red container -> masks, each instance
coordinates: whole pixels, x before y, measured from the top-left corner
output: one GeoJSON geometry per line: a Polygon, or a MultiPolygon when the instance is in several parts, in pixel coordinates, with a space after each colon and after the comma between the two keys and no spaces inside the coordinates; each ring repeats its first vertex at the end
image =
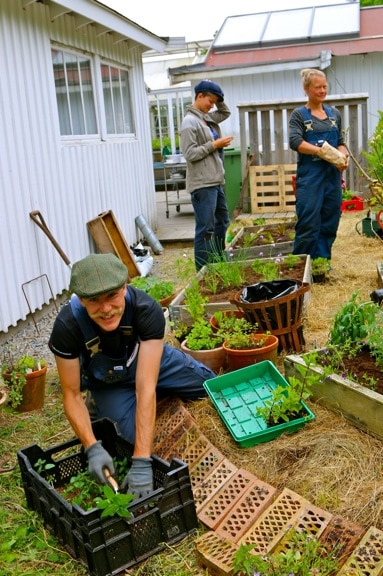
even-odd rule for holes
{"type": "Polygon", "coordinates": [[[363,199],[357,196],[353,196],[351,200],[347,200],[342,202],[341,207],[342,212],[349,212],[360,211],[364,209],[364,204],[363,199]]]}

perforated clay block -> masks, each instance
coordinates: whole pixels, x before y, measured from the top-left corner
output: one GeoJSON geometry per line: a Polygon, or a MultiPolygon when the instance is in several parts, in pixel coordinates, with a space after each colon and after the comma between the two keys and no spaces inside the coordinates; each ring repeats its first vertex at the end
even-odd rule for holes
{"type": "Polygon", "coordinates": [[[291,548],[291,538],[295,532],[305,533],[309,538],[318,540],[320,536],[324,531],[332,518],[332,514],[308,503],[299,514],[296,519],[296,522],[291,526],[291,530],[279,541],[273,551],[274,555],[281,552],[285,552],[291,548]]]}
{"type": "Polygon", "coordinates": [[[197,515],[202,508],[215,494],[237,471],[237,467],[225,458],[217,467],[215,467],[209,475],[205,477],[204,481],[196,487],[193,486],[193,492],[197,513],[197,515]]]}
{"type": "Polygon", "coordinates": [[[210,443],[209,449],[204,453],[201,456],[194,464],[190,469],[191,480],[193,488],[198,486],[205,481],[205,479],[213,470],[216,467],[224,460],[223,454],[216,448],[210,443]]]}
{"type": "Polygon", "coordinates": [[[169,441],[169,446],[163,458],[168,461],[175,457],[182,459],[188,463],[189,467],[193,466],[197,460],[201,458],[202,456],[212,445],[208,439],[201,433],[197,425],[196,424],[189,428],[180,439],[171,446],[169,441]]]}
{"type": "Polygon", "coordinates": [[[262,554],[271,552],[286,533],[293,526],[297,519],[299,514],[308,503],[305,499],[292,491],[284,489],[274,502],[268,507],[239,541],[239,543],[255,545],[251,551],[255,554],[262,554]]]}
{"type": "Polygon", "coordinates": [[[243,494],[256,484],[257,478],[249,472],[243,469],[238,469],[213,496],[208,499],[206,504],[201,508],[198,514],[198,519],[211,529],[214,530],[219,523],[229,514],[233,506],[236,504],[243,494]]]}
{"type": "Polygon", "coordinates": [[[350,555],[366,531],[364,528],[341,517],[333,517],[322,534],[319,539],[321,543],[339,562],[340,567],[350,555]]]}
{"type": "Polygon", "coordinates": [[[264,510],[272,503],[279,493],[277,489],[257,478],[256,484],[249,488],[230,510],[230,511],[222,520],[216,528],[216,533],[222,537],[235,543],[239,541],[246,532],[254,523],[264,510]]]}
{"type": "Polygon", "coordinates": [[[215,576],[231,576],[233,572],[232,566],[234,559],[234,555],[238,548],[236,545],[220,537],[213,532],[208,532],[196,539],[195,544],[197,561],[199,565],[203,570],[207,570],[210,575],[215,576]]]}
{"type": "Polygon", "coordinates": [[[346,561],[336,576],[349,576],[354,572],[357,576],[361,575],[366,576],[381,576],[383,573],[383,532],[372,526],[363,537],[351,555],[346,561]]]}

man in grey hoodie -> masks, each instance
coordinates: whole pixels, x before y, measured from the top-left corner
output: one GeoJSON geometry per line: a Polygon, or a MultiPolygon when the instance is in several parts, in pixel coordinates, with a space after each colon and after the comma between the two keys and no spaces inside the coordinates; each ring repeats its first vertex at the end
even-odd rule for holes
{"type": "Polygon", "coordinates": [[[229,146],[234,137],[222,137],[219,124],[230,116],[231,112],[225,103],[223,91],[218,84],[204,79],[195,86],[195,101],[188,109],[181,126],[181,150],[187,162],[186,181],[186,189],[190,193],[195,216],[195,227],[194,254],[196,269],[199,270],[206,263],[216,261],[221,258],[225,247],[225,238],[230,219],[225,194],[223,189],[224,181],[223,148],[229,146]]]}

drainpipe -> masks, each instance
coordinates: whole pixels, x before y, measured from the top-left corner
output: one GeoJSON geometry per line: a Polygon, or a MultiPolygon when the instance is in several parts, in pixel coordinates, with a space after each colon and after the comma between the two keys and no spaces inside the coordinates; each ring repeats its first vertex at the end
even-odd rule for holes
{"type": "Polygon", "coordinates": [[[143,233],[144,237],[151,247],[155,254],[161,254],[164,249],[152,230],[147,223],[145,217],[141,214],[135,218],[135,222],[137,226],[141,231],[143,233]]]}

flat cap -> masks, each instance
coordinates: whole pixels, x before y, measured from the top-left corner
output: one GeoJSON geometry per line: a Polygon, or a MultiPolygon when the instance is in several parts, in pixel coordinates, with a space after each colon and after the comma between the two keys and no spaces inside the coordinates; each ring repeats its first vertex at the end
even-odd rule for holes
{"type": "Polygon", "coordinates": [[[207,80],[203,80],[196,85],[194,89],[196,95],[199,93],[208,92],[213,94],[217,96],[219,101],[223,102],[224,98],[224,94],[220,86],[217,84],[211,81],[207,80]]]}
{"type": "Polygon", "coordinates": [[[70,287],[70,291],[83,298],[90,298],[119,289],[128,281],[128,270],[124,263],[114,254],[91,254],[73,264],[71,272],[70,287]]]}

